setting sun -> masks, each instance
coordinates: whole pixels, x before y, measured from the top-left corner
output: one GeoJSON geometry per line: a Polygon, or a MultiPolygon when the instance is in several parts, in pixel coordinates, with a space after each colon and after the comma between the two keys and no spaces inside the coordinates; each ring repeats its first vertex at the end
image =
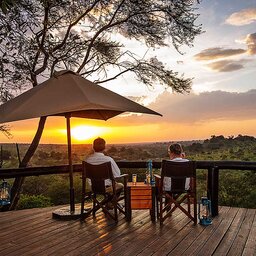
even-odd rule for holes
{"type": "Polygon", "coordinates": [[[101,127],[91,126],[79,125],[81,126],[77,126],[71,129],[71,135],[74,140],[78,141],[82,141],[90,139],[94,137],[101,136],[105,131],[105,129],[101,127]]]}

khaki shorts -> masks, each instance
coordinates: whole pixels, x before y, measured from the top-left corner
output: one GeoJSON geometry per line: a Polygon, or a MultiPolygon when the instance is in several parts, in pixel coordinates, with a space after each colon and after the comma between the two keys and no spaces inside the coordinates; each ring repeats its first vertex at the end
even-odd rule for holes
{"type": "MultiPolygon", "coordinates": [[[[116,187],[115,185],[116,189],[116,192],[121,192],[123,190],[124,186],[122,183],[117,183],[116,181],[116,187]]],[[[112,186],[108,186],[107,188],[106,186],[106,192],[108,193],[112,193],[113,191],[113,190],[112,186]]]]}

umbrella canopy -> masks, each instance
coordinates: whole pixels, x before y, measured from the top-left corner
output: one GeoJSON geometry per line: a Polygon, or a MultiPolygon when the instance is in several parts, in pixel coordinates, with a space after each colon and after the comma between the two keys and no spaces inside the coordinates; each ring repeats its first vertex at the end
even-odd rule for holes
{"type": "Polygon", "coordinates": [[[0,106],[0,123],[22,120],[46,116],[65,116],[86,118],[106,120],[119,114],[125,112],[133,112],[160,115],[162,115],[111,91],[93,83],[77,74],[71,71],[61,71],[56,73],[53,77],[39,85],[29,90],[4,104],[0,106]]]}
{"type": "Polygon", "coordinates": [[[111,91],[93,83],[82,77],[78,74],[68,70],[63,70],[65,71],[55,72],[54,76],[42,83],[0,106],[0,123],[4,123],[8,122],[28,119],[47,116],[65,116],[67,120],[67,133],[68,149],[69,167],[70,189],[70,212],[73,213],[75,209],[74,202],[73,171],[71,148],[70,117],[75,117],[105,120],[125,112],[133,112],[160,115],[160,114],[111,91]]]}

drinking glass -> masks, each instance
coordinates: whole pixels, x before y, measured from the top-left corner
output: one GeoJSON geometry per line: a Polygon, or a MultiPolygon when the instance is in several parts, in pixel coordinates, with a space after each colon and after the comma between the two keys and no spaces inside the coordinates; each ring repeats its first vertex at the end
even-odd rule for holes
{"type": "Polygon", "coordinates": [[[132,174],[132,182],[135,183],[137,182],[137,174],[132,174]]]}

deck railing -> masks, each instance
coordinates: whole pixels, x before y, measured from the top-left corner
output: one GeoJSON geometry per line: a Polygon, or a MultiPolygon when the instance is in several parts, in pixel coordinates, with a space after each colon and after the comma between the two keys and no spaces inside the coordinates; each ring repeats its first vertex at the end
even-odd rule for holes
{"type": "MultiPolygon", "coordinates": [[[[198,170],[201,169],[208,170],[207,183],[207,191],[208,197],[211,201],[212,205],[212,215],[213,217],[218,215],[218,205],[219,183],[219,170],[249,170],[256,171],[256,162],[242,161],[196,161],[198,170]]],[[[60,174],[69,174],[69,165],[62,165],[60,166],[34,167],[20,168],[4,169],[0,169],[0,179],[14,178],[18,177],[37,176],[41,175],[60,174]]],[[[127,169],[147,169],[147,161],[118,161],[117,164],[122,169],[126,168],[127,169]]],[[[82,164],[73,164],[73,172],[81,172],[82,168],[82,164]]],[[[157,161],[153,163],[153,169],[161,169],[161,162],[157,161]]]]}

